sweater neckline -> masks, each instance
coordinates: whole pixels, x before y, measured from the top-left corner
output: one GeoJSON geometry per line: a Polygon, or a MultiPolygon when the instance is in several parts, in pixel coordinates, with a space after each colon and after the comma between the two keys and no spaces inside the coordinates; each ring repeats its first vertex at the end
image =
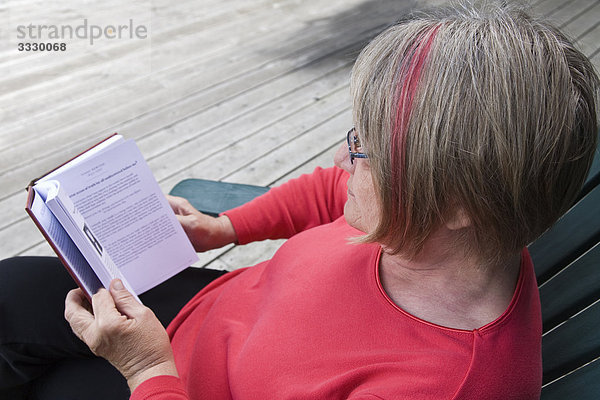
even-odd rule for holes
{"type": "Polygon", "coordinates": [[[394,302],[389,296],[383,287],[381,282],[379,265],[381,260],[382,250],[381,246],[378,246],[378,250],[374,261],[371,265],[372,276],[375,278],[375,283],[377,287],[378,297],[385,302],[387,307],[398,313],[403,317],[408,319],[414,323],[424,325],[442,331],[458,334],[472,334],[476,332],[480,334],[484,334],[500,328],[509,318],[518,303],[526,275],[525,270],[528,266],[525,248],[521,254],[521,259],[519,275],[517,282],[511,301],[503,313],[494,320],[480,327],[471,330],[447,327],[425,320],[414,315],[405,310],[394,302]]]}

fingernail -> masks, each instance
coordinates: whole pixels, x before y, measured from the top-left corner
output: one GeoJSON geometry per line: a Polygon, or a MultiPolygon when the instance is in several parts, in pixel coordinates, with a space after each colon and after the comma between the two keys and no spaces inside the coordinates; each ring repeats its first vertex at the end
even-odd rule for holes
{"type": "Polygon", "coordinates": [[[121,280],[120,279],[116,279],[113,284],[114,289],[119,290],[123,290],[124,288],[124,286],[121,280]]]}

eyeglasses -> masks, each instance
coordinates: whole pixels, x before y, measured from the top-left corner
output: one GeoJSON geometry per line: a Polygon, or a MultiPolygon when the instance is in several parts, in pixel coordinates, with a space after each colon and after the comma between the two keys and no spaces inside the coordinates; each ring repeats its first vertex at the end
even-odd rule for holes
{"type": "Polygon", "coordinates": [[[347,135],[347,139],[350,161],[352,165],[355,158],[361,158],[365,159],[369,157],[364,153],[358,151],[361,147],[360,140],[355,133],[355,129],[354,127],[348,131],[347,135]]]}

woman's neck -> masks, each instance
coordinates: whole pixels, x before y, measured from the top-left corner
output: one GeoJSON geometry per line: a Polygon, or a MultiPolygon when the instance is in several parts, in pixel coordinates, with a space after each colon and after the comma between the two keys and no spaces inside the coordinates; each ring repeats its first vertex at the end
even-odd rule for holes
{"type": "Polygon", "coordinates": [[[449,244],[447,235],[438,232],[428,241],[419,255],[411,259],[398,255],[389,254],[384,247],[380,261],[379,272],[382,286],[391,299],[406,312],[426,321],[451,328],[470,330],[479,328],[495,320],[506,310],[512,299],[520,271],[520,254],[511,255],[495,265],[481,265],[474,256],[469,257],[449,244]]]}

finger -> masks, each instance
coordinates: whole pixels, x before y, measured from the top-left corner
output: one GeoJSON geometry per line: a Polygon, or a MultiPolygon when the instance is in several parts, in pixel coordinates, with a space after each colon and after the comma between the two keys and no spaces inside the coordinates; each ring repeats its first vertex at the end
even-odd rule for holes
{"type": "Polygon", "coordinates": [[[65,300],[65,318],[69,323],[74,333],[81,339],[83,339],[84,334],[94,322],[94,317],[86,307],[87,300],[80,289],[74,289],[69,292],[65,300]]]}
{"type": "Polygon", "coordinates": [[[78,288],[76,289],[75,290],[75,295],[79,297],[80,304],[91,314],[93,314],[92,307],[90,300],[90,298],[82,289],[78,288]]]}
{"type": "Polygon", "coordinates": [[[80,288],[75,288],[77,289],[73,289],[68,292],[66,298],[77,302],[81,302],[84,298],[85,300],[85,295],[82,289],[80,288]]]}
{"type": "Polygon", "coordinates": [[[189,218],[190,217],[179,214],[176,214],[176,217],[180,224],[185,227],[186,225],[186,223],[189,218]]]}
{"type": "Polygon", "coordinates": [[[199,212],[188,200],[184,198],[180,198],[179,209],[180,212],[185,215],[194,215],[199,213],[199,212]]]}
{"type": "Polygon", "coordinates": [[[110,292],[114,301],[114,303],[118,311],[129,318],[135,318],[145,311],[146,307],[139,303],[135,297],[125,288],[121,280],[115,278],[110,285],[110,292]]]}
{"type": "Polygon", "coordinates": [[[177,217],[180,224],[185,228],[189,228],[193,230],[199,223],[204,217],[204,215],[197,211],[193,214],[187,214],[183,215],[179,214],[175,216],[177,217]]]}
{"type": "Polygon", "coordinates": [[[90,313],[89,303],[83,292],[80,288],[69,291],[65,299],[65,317],[68,321],[70,314],[78,312],[82,309],[90,313]]]}
{"type": "Polygon", "coordinates": [[[179,197],[170,195],[165,195],[165,197],[172,208],[175,208],[177,205],[179,197]]]}
{"type": "Polygon", "coordinates": [[[117,308],[111,294],[106,289],[102,288],[92,297],[92,309],[98,326],[111,326],[116,323],[119,318],[124,318],[117,308]]]}
{"type": "Polygon", "coordinates": [[[176,196],[167,195],[167,199],[170,205],[174,212],[178,213],[185,212],[189,212],[190,208],[194,209],[193,208],[185,198],[176,196]]]}

